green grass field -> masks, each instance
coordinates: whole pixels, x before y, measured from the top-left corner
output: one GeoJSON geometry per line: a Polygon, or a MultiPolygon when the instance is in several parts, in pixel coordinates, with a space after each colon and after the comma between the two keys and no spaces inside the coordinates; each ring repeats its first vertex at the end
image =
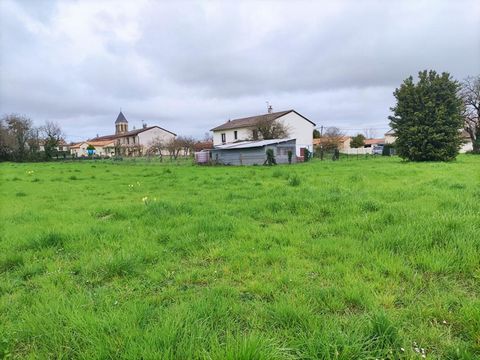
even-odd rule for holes
{"type": "Polygon", "coordinates": [[[0,301],[0,356],[16,358],[108,359],[422,359],[422,350],[428,359],[479,359],[480,351],[480,157],[462,155],[453,163],[404,163],[396,158],[319,162],[273,167],[202,167],[141,162],[92,162],[23,164],[1,163],[0,301]]]}

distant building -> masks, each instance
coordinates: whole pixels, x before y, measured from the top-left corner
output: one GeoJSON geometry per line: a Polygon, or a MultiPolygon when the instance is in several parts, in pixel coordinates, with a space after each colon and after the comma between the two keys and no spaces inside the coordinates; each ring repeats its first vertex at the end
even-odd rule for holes
{"type": "Polygon", "coordinates": [[[389,131],[384,134],[385,138],[385,144],[393,144],[395,142],[396,138],[395,133],[393,129],[390,129],[389,131]]]}
{"type": "Polygon", "coordinates": [[[83,142],[78,143],[71,147],[71,153],[77,156],[88,156],[87,148],[90,144],[95,147],[95,155],[102,156],[111,156],[115,155],[130,156],[140,156],[145,155],[148,149],[154,141],[160,141],[165,144],[175,138],[176,134],[159,126],[147,126],[147,124],[143,124],[142,129],[128,130],[128,122],[121,110],[115,122],[115,134],[96,137],[83,142]]]}
{"type": "Polygon", "coordinates": [[[376,139],[365,139],[364,142],[364,148],[371,148],[375,146],[382,146],[386,143],[384,138],[378,138],[376,139]]]}
{"type": "Polygon", "coordinates": [[[326,137],[313,139],[313,143],[315,151],[320,151],[318,150],[322,148],[322,145],[325,150],[325,148],[329,149],[332,145],[332,141],[333,141],[337,144],[335,144],[340,152],[345,153],[346,153],[351,149],[350,146],[351,137],[349,136],[342,136],[337,139],[337,140],[326,137]]]}
{"type": "Polygon", "coordinates": [[[257,126],[260,122],[267,121],[277,121],[282,123],[288,131],[288,139],[296,139],[296,156],[303,156],[301,148],[305,148],[312,152],[313,150],[313,131],[316,124],[294,110],[290,110],[278,112],[272,112],[270,106],[267,114],[258,115],[245,118],[230,120],[212,129],[214,146],[216,148],[222,145],[245,141],[262,140],[260,135],[257,130],[257,126]]]}
{"type": "MultiPolygon", "coordinates": [[[[69,152],[69,144],[67,144],[64,140],[60,140],[58,144],[55,149],[59,152],[69,152]]],[[[45,151],[45,143],[43,140],[39,142],[39,151],[45,151]]]]}

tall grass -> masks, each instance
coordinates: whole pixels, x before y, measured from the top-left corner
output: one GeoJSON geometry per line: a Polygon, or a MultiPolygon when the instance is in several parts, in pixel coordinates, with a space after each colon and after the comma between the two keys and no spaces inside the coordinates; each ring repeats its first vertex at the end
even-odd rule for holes
{"type": "Polygon", "coordinates": [[[479,266],[480,250],[480,158],[463,155],[455,163],[404,163],[395,158],[329,162],[314,161],[293,166],[261,167],[196,167],[188,163],[164,163],[140,161],[38,164],[0,164],[0,357],[23,358],[296,359],[417,359],[472,359],[479,358],[480,308],[479,266]]]}

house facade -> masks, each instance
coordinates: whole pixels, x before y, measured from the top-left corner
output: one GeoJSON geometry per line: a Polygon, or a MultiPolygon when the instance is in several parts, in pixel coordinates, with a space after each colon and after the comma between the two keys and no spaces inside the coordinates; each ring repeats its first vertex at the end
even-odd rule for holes
{"type": "Polygon", "coordinates": [[[140,156],[145,155],[152,143],[158,141],[165,144],[175,138],[176,134],[159,126],[148,126],[144,123],[141,129],[128,130],[128,121],[122,112],[120,112],[115,122],[115,134],[97,137],[77,144],[71,147],[71,154],[79,157],[88,155],[86,148],[90,145],[95,146],[95,155],[102,156],[111,156],[115,155],[130,156],[140,156]]]}
{"type": "Polygon", "coordinates": [[[101,140],[99,141],[90,141],[82,142],[74,144],[70,147],[70,152],[73,156],[78,157],[84,157],[89,155],[87,149],[91,144],[95,149],[93,152],[94,155],[103,157],[107,156],[111,156],[115,155],[115,142],[112,140],[101,140]]]}
{"type": "Polygon", "coordinates": [[[245,118],[230,120],[221,125],[210,130],[213,132],[213,143],[215,148],[222,145],[245,141],[249,141],[262,140],[261,134],[258,133],[257,128],[258,124],[265,121],[277,121],[283,124],[287,131],[289,139],[295,139],[296,144],[295,149],[296,156],[301,156],[301,148],[305,148],[313,152],[313,131],[315,127],[314,123],[294,110],[290,110],[278,112],[272,112],[269,108],[269,113],[245,118]]]}

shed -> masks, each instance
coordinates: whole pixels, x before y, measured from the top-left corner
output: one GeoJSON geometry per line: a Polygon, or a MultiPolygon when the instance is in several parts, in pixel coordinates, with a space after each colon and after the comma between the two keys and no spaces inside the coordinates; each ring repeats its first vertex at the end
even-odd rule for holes
{"type": "Polygon", "coordinates": [[[276,163],[288,163],[288,152],[292,151],[292,162],[296,162],[295,150],[296,148],[296,139],[269,139],[271,140],[251,141],[245,141],[220,145],[211,150],[211,154],[212,160],[225,165],[263,165],[267,159],[266,152],[269,149],[273,149],[275,157],[276,163]]]}

